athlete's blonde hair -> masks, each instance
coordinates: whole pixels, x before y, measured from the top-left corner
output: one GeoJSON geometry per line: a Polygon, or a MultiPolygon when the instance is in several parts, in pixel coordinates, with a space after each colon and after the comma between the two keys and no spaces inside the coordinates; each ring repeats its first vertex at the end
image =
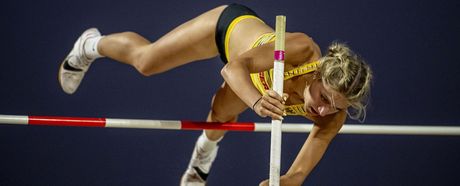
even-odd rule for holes
{"type": "Polygon", "coordinates": [[[369,66],[360,58],[345,44],[334,42],[329,46],[327,54],[319,60],[320,64],[318,70],[323,83],[338,92],[342,93],[349,102],[351,109],[347,110],[348,115],[353,119],[363,122],[366,116],[366,107],[369,99],[372,76],[372,72],[369,66]]]}

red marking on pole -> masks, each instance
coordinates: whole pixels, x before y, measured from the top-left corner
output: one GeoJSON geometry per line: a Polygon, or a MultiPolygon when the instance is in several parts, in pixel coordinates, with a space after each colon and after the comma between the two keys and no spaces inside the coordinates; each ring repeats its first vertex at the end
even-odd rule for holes
{"type": "Polygon", "coordinates": [[[274,59],[278,61],[283,61],[285,58],[285,51],[281,50],[275,50],[274,53],[274,59]]]}
{"type": "Polygon", "coordinates": [[[91,118],[71,117],[49,116],[29,116],[29,119],[28,124],[31,125],[39,125],[60,126],[72,126],[91,127],[105,127],[106,122],[106,118],[91,118]]]}
{"type": "Polygon", "coordinates": [[[210,130],[229,130],[236,131],[234,130],[241,131],[254,131],[255,129],[255,125],[253,122],[249,122],[229,123],[209,122],[201,122],[185,121],[181,121],[181,129],[197,130],[201,130],[205,129],[210,130]]]}

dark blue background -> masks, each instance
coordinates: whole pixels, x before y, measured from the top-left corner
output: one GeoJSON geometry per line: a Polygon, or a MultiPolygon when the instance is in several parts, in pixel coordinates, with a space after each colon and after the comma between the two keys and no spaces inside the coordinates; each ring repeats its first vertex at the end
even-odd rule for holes
{"type": "MultiPolygon", "coordinates": [[[[217,58],[184,66],[156,76],[144,77],[128,66],[105,59],[97,61],[90,70],[77,93],[70,96],[61,91],[57,79],[58,66],[83,30],[90,27],[98,27],[103,34],[125,31],[135,31],[154,41],[176,26],[205,11],[229,1],[146,1],[93,0],[27,1],[5,0],[0,7],[2,43],[0,53],[2,59],[0,77],[0,114],[27,115],[53,115],[90,117],[205,120],[208,112],[211,97],[222,81],[219,72],[223,65],[217,58]]],[[[274,25],[275,14],[287,15],[287,32],[302,31],[313,37],[323,50],[334,40],[346,42],[366,59],[374,70],[375,80],[366,124],[425,125],[459,125],[460,103],[458,97],[460,25],[458,19],[460,14],[458,1],[410,0],[405,1],[393,0],[379,1],[357,0],[342,1],[338,0],[280,1],[267,0],[242,2],[252,8],[269,24],[274,25]]],[[[129,129],[102,129],[92,128],[15,126],[1,125],[0,130],[0,185],[178,185],[180,177],[187,165],[196,138],[200,132],[129,129]]],[[[458,185],[460,137],[413,136],[338,135],[321,162],[303,185],[458,185]]],[[[255,185],[268,176],[270,133],[229,133],[221,144],[221,148],[209,180],[209,185],[255,185]]],[[[283,134],[282,172],[288,169],[308,134],[283,134]]],[[[269,122],[248,111],[240,117],[241,121],[269,122]]],[[[310,122],[298,117],[289,117],[286,122],[310,122]]]]}

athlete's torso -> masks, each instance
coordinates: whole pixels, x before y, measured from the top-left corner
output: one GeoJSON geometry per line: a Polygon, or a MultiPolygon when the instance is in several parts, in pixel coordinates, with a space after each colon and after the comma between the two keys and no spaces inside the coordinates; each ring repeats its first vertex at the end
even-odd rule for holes
{"type": "MultiPolygon", "coordinates": [[[[289,115],[301,115],[305,117],[306,113],[303,107],[304,106],[303,101],[301,98],[306,85],[305,79],[304,75],[309,74],[313,72],[318,68],[319,62],[315,61],[310,63],[305,63],[299,66],[294,67],[294,66],[287,64],[290,66],[285,69],[284,76],[285,83],[283,92],[287,93],[292,96],[287,104],[286,103],[285,112],[289,115]]],[[[250,75],[252,83],[261,94],[265,94],[268,90],[272,89],[273,75],[273,68],[265,71],[256,73],[251,73],[250,75]]],[[[251,48],[254,48],[266,44],[275,40],[275,33],[266,33],[259,36],[252,45],[251,48]]]]}
{"type": "MultiPolygon", "coordinates": [[[[237,24],[233,26],[229,37],[227,51],[227,60],[229,61],[238,56],[251,49],[274,41],[275,37],[274,36],[273,29],[265,24],[262,20],[255,18],[243,18],[240,20],[236,20],[237,24]]],[[[318,63],[314,62],[312,63],[308,63],[298,66],[294,66],[288,63],[285,63],[285,73],[284,92],[291,95],[286,104],[286,111],[288,115],[300,115],[305,116],[305,112],[303,108],[303,101],[302,97],[305,86],[305,76],[310,73],[316,70],[318,63]],[[298,83],[303,84],[303,86],[299,86],[298,83]],[[303,87],[299,91],[298,87],[303,87]],[[298,82],[303,80],[304,82],[298,82]]],[[[263,94],[272,87],[272,69],[263,72],[255,73],[251,73],[251,79],[255,87],[263,94]]],[[[286,37],[288,38],[290,33],[286,33],[286,37]]]]}

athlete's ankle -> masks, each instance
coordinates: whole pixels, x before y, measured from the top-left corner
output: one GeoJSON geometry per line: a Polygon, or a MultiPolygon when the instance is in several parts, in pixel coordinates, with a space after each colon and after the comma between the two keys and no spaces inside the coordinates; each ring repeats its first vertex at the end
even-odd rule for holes
{"type": "Polygon", "coordinates": [[[100,41],[104,36],[98,36],[89,38],[85,41],[84,40],[83,52],[86,58],[91,59],[91,60],[103,57],[99,52],[98,49],[98,45],[100,41]]]}
{"type": "Polygon", "coordinates": [[[222,137],[217,140],[214,141],[209,139],[205,132],[203,130],[203,132],[200,136],[197,141],[197,144],[198,148],[207,152],[209,152],[216,148],[218,143],[222,140],[222,137]]]}

